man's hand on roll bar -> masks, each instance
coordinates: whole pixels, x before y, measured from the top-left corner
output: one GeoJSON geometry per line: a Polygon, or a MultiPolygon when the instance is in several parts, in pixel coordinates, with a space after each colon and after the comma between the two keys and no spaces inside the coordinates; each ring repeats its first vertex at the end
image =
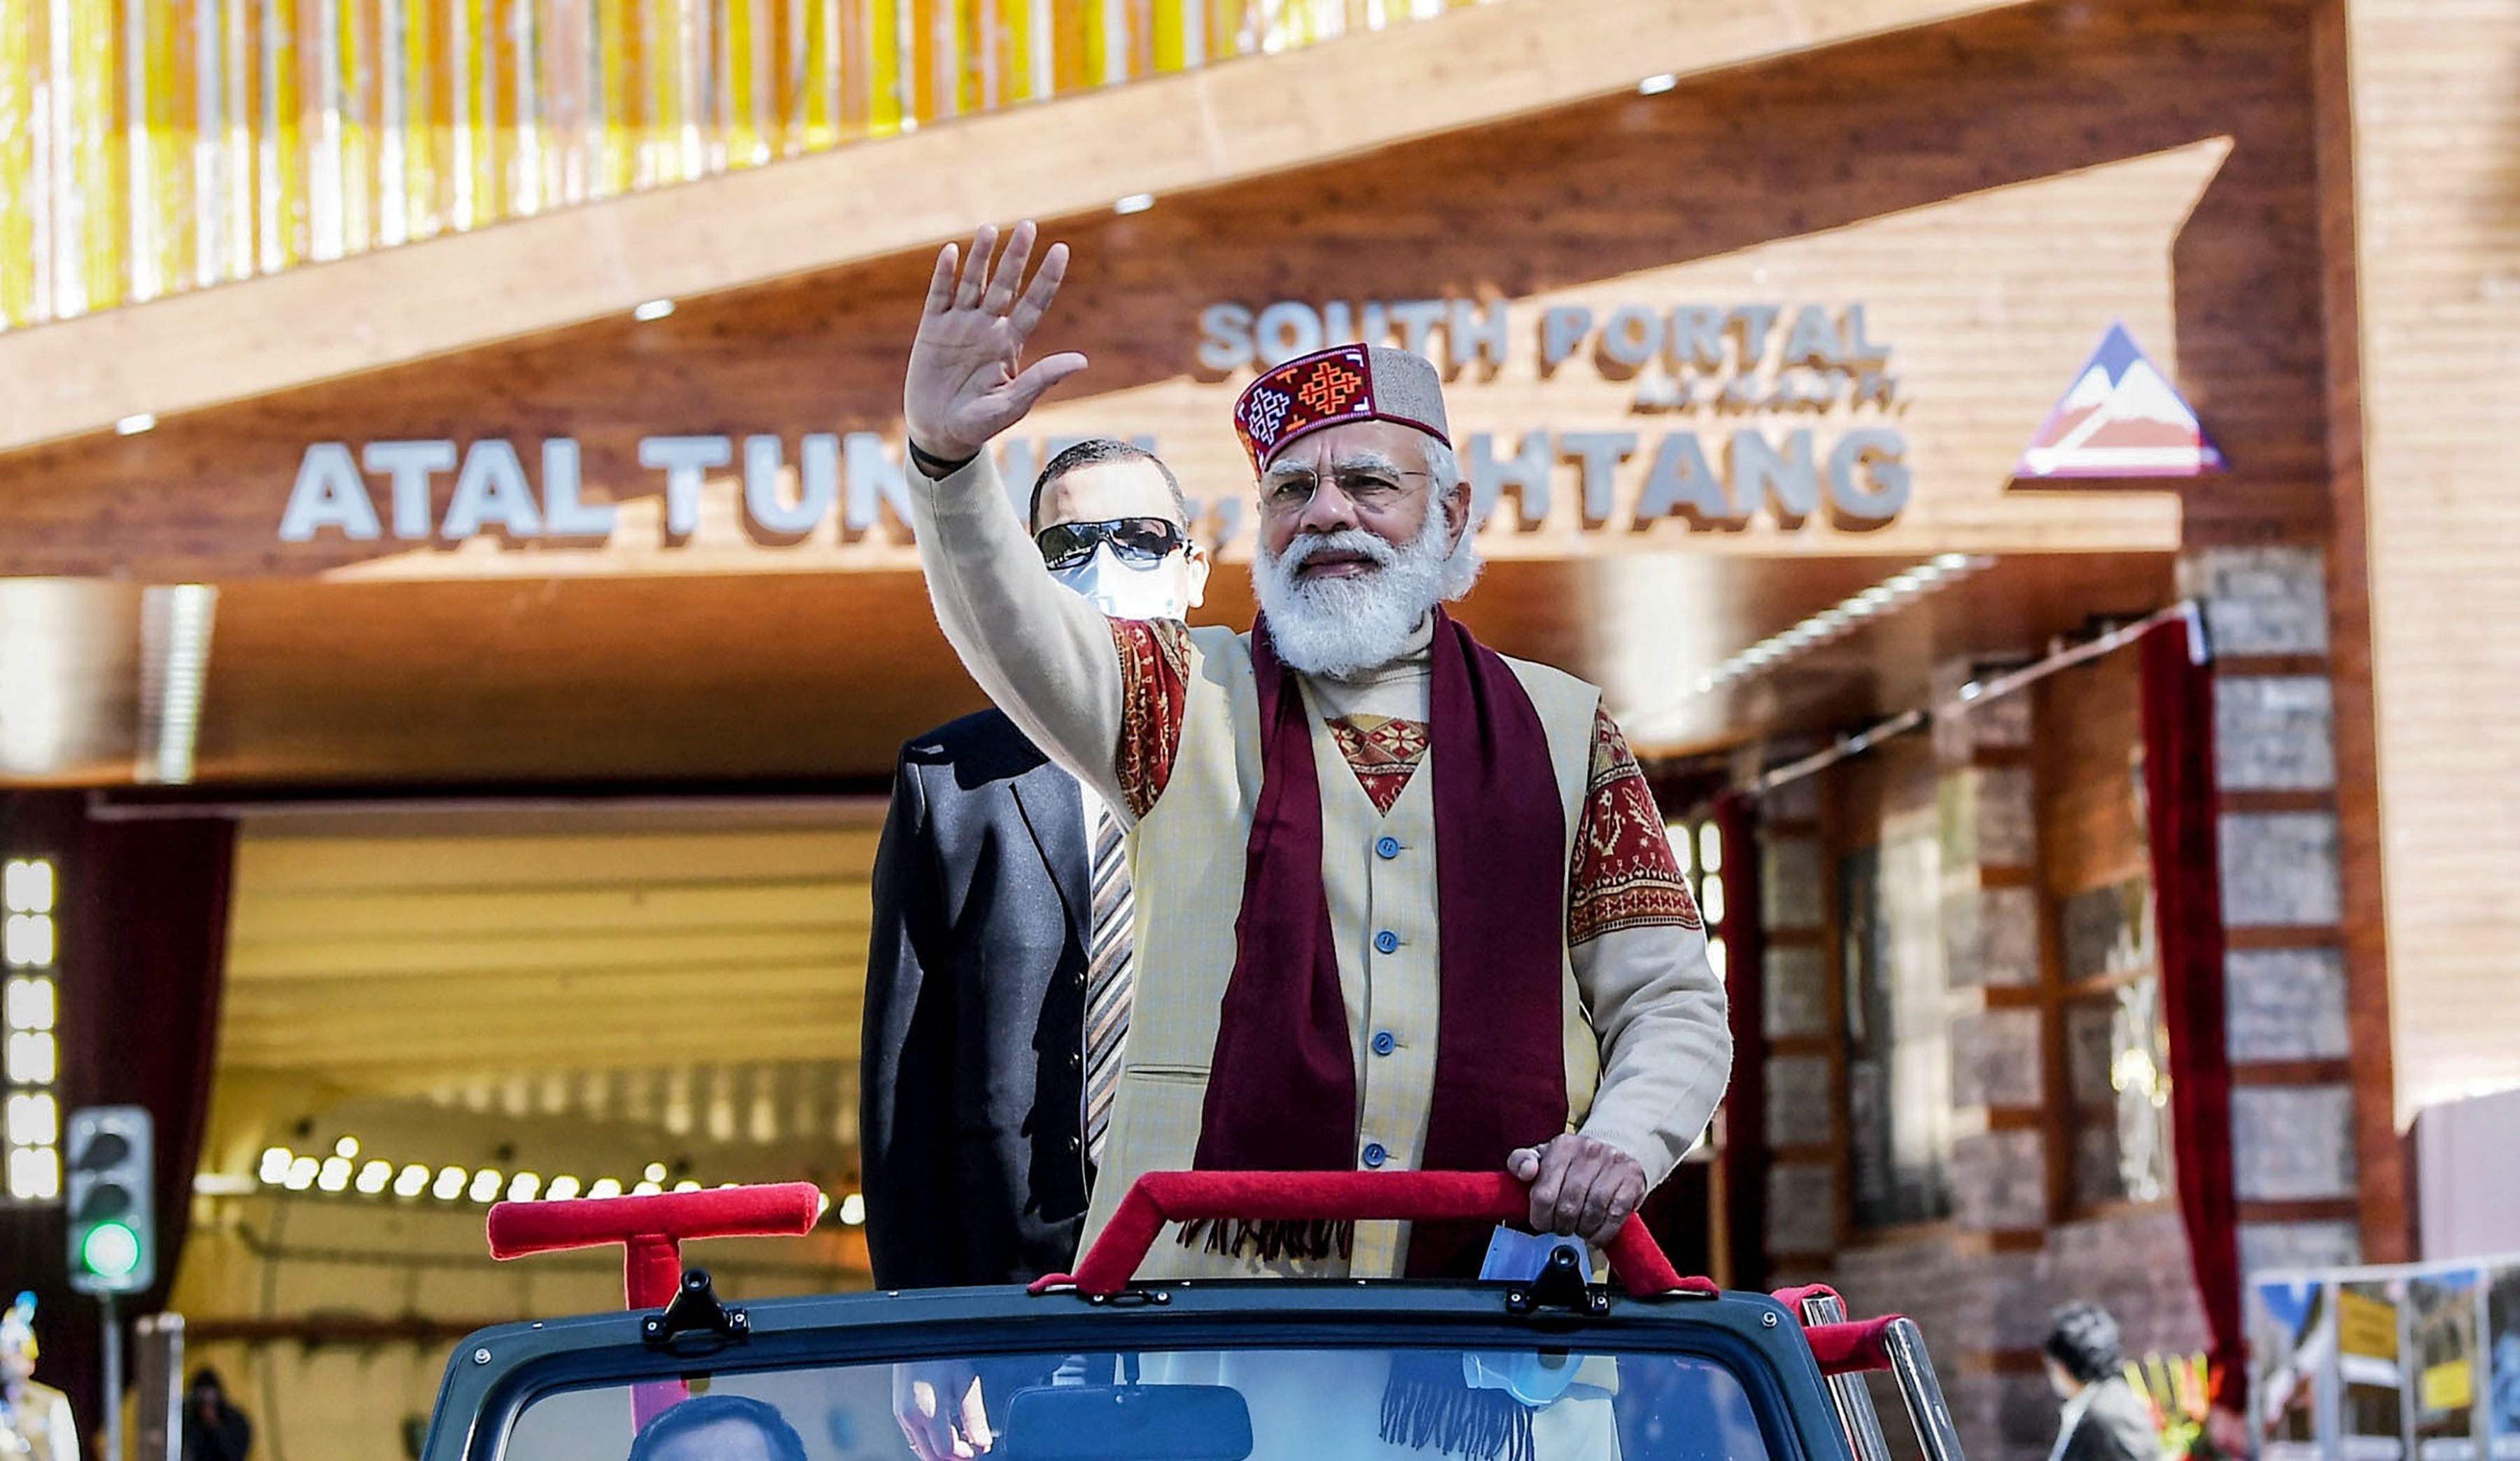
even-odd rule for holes
{"type": "Polygon", "coordinates": [[[1646,1197],[1645,1173],[1638,1161],[1603,1141],[1570,1132],[1539,1146],[1517,1150],[1508,1158],[1508,1172],[1530,1187],[1530,1225],[1538,1232],[1579,1236],[1596,1247],[1606,1247],[1646,1197]]]}

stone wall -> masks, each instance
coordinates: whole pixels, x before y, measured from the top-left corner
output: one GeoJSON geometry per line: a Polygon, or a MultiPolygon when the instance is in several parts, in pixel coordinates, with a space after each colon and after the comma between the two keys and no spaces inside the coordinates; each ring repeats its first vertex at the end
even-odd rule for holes
{"type": "Polygon", "coordinates": [[[2322,665],[2331,648],[2323,557],[2312,546],[2206,549],[2182,563],[2182,585],[2201,600],[2215,660],[2216,772],[2224,807],[2219,826],[2226,956],[2227,1040],[2235,1081],[2231,1113],[2235,1191],[2242,1205],[2241,1254],[2244,1268],[2357,1261],[2362,1255],[2358,1127],[2370,1119],[2356,1089],[2349,975],[2340,927],[2343,903],[2334,695],[2322,665]]]}
{"type": "MultiPolygon", "coordinates": [[[[2140,1202],[2104,1117],[2114,1097],[2112,1013],[2140,1007],[2158,964],[2139,796],[2139,679],[2124,656],[2073,682],[1938,716],[1930,760],[1891,753],[1781,790],[1763,810],[1766,1119],[1771,1151],[1769,1250],[1779,1281],[1827,1278],[1859,1313],[1909,1312],[1925,1328],[1963,1441],[1974,1461],[2037,1461],[2051,1441],[2057,1414],[2037,1357],[2052,1307],[2071,1299],[2099,1301],[2118,1317],[2130,1354],[2199,1352],[2207,1344],[2183,1225],[2170,1201],[2140,1202]],[[1853,1232],[1848,1205],[1838,875],[1848,852],[1884,842],[1894,807],[1920,807],[1931,791],[1939,884],[1923,901],[1949,996],[1950,1220],[1867,1234],[1853,1232]]],[[[2360,1172],[2351,970],[2337,929],[2343,897],[2332,697],[2316,663],[2327,647],[2318,553],[2293,547],[2199,552],[2182,568],[2186,590],[2201,595],[2217,662],[2218,766],[2235,1184],[2247,1268],[2350,1260],[2363,1251],[2356,1202],[2360,1172]]],[[[1936,667],[1937,702],[2002,668],[1980,659],[1936,667]]]]}
{"type": "MultiPolygon", "coordinates": [[[[2053,1438],[2057,1406],[2035,1360],[2054,1306],[2077,1299],[2100,1302],[2119,1320],[2128,1355],[2199,1353],[2205,1347],[2204,1323],[2189,1274],[2185,1236],[2176,1213],[2161,1208],[2057,1225],[2036,1251],[1996,1252],[1949,1235],[1849,1249],[1838,1254],[1834,1281],[1855,1313],[1906,1313],[1923,1328],[1971,1461],[2042,1457],[2053,1438]]],[[[1885,1428],[1903,1456],[1914,1454],[1886,1391],[1885,1428]]]]}

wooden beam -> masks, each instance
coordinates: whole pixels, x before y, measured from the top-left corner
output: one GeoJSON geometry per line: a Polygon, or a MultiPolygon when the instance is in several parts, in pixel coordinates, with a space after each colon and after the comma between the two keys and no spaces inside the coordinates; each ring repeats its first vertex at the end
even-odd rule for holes
{"type": "Polygon", "coordinates": [[[0,337],[0,452],[102,430],[131,414],[171,416],[626,313],[644,300],[703,296],[935,244],[992,218],[1056,217],[1102,209],[1123,195],[1199,190],[1613,93],[1658,71],[1694,76],[1833,44],[2002,8],[2019,0],[1515,0],[1413,25],[1000,112],[925,131],[197,292],[0,337]]]}
{"type": "MultiPolygon", "coordinates": [[[[274,1071],[267,1068],[223,1065],[223,1070],[248,1070],[269,1079],[294,1079],[309,1073],[338,1088],[366,1094],[435,1100],[444,1090],[481,1081],[500,1087],[518,1077],[518,1070],[490,1059],[456,1059],[433,1066],[346,1059],[307,1073],[274,1071]]],[[[829,1065],[834,1072],[835,1123],[844,1118],[853,1125],[858,1093],[855,1060],[835,1061],[832,1050],[785,1057],[747,1052],[741,1058],[750,1064],[829,1065]]],[[[565,1062],[535,1073],[547,1075],[558,1070],[575,1075],[616,1072],[651,1073],[667,1064],[622,1052],[599,1052],[585,1059],[572,1052],[565,1062]]],[[[687,1066],[696,1062],[687,1058],[669,1064],[687,1066]]]]}
{"type": "Polygon", "coordinates": [[[378,1010],[566,1010],[574,1020],[584,1007],[626,1001],[652,1011],[655,999],[689,1000],[693,990],[708,990],[714,1007],[764,991],[798,990],[858,998],[863,988],[863,955],[855,961],[834,965],[823,959],[764,964],[683,963],[643,968],[546,972],[521,976],[510,971],[455,969],[425,977],[386,979],[364,976],[329,980],[295,979],[230,987],[223,1001],[223,1017],[229,1024],[312,1019],[322,1015],[378,1010]]]}
{"type": "Polygon", "coordinates": [[[732,1024],[703,1028],[664,1022],[638,1028],[562,1033],[536,1028],[484,1029],[437,1034],[428,1041],[402,1040],[393,1045],[314,1048],[299,1039],[266,1046],[222,1045],[221,1062],[264,1071],[349,1072],[362,1070],[419,1072],[449,1079],[473,1070],[539,1072],[562,1060],[571,1069],[830,1059],[855,1050],[860,1030],[854,1017],[808,1022],[798,1019],[732,1024]]]}
{"type": "Polygon", "coordinates": [[[617,971],[642,967],[823,963],[836,969],[865,954],[866,936],[835,929],[764,932],[742,929],[584,936],[443,937],[360,943],[248,945],[231,948],[225,977],[234,985],[299,979],[335,979],[363,976],[419,979],[434,975],[502,972],[524,975],[617,971]]]}
{"type": "Polygon", "coordinates": [[[241,902],[249,896],[327,891],[446,890],[508,891],[554,888],[655,886],[685,889],[730,884],[862,878],[872,864],[879,833],[873,829],[818,831],[776,829],[647,836],[552,834],[485,837],[297,837],[249,833],[239,847],[237,876],[241,902]]]}
{"type": "Polygon", "coordinates": [[[438,937],[454,930],[476,935],[576,931],[612,933],[809,927],[867,928],[873,916],[866,884],[825,879],[796,879],[748,884],[705,884],[474,891],[452,890],[295,893],[269,891],[239,901],[230,934],[237,946],[273,943],[307,944],[414,936],[438,937]]]}
{"type": "Polygon", "coordinates": [[[443,1031],[387,1046],[287,1041],[226,1045],[220,1049],[221,1064],[281,1073],[301,1073],[331,1083],[355,1084],[336,1073],[394,1069],[456,1082],[471,1073],[495,1073],[499,1076],[545,1072],[562,1060],[580,1071],[632,1067],[644,1069],[699,1065],[739,1066],[761,1060],[818,1060],[856,1044],[857,1021],[786,1017],[774,1036],[753,1028],[589,1030],[577,1041],[528,1036],[511,1039],[468,1038],[459,1032],[443,1031]]]}

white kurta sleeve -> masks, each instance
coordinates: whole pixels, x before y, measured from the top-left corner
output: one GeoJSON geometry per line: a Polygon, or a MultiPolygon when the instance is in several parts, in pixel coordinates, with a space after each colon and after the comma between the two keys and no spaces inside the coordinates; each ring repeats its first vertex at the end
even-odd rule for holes
{"type": "Polygon", "coordinates": [[[1706,936],[1701,930],[1667,924],[1615,929],[1571,950],[1578,987],[1593,1018],[1602,1053],[1601,1081],[1582,1131],[1637,1158],[1651,1185],[1660,1185],[1708,1122],[1729,1082],[1732,1058],[1728,997],[1708,959],[1706,936]]]}
{"type": "Polygon", "coordinates": [[[1109,619],[1052,578],[1010,503],[994,465],[986,451],[943,480],[926,478],[913,463],[908,470],[917,541],[934,608],[946,637],[982,690],[1047,754],[1093,790],[1121,816],[1134,821],[1113,768],[1122,720],[1122,679],[1109,619]]]}
{"type": "Polygon", "coordinates": [[[1636,1157],[1653,1185],[1665,1179],[1703,1129],[1729,1083],[1732,1055],[1728,995],[1710,962],[1704,921],[1671,850],[1661,813],[1623,735],[1605,711],[1597,714],[1592,765],[1569,875],[1568,932],[1572,969],[1598,1041],[1602,1074],[1583,1131],[1636,1157]]]}

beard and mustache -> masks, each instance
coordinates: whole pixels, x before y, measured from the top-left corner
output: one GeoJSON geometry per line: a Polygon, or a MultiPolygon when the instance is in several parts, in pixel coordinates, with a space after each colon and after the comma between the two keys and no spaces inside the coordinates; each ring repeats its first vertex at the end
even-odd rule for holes
{"type": "Polygon", "coordinates": [[[1299,533],[1281,556],[1262,543],[1251,569],[1255,593],[1280,661],[1302,674],[1347,679],[1399,659],[1418,628],[1437,605],[1463,597],[1474,584],[1483,567],[1468,527],[1448,546],[1449,520],[1430,503],[1421,530],[1409,542],[1399,546],[1359,527],[1327,534],[1299,533]],[[1326,552],[1353,553],[1375,567],[1350,576],[1303,579],[1296,572],[1307,561],[1326,552]]]}

